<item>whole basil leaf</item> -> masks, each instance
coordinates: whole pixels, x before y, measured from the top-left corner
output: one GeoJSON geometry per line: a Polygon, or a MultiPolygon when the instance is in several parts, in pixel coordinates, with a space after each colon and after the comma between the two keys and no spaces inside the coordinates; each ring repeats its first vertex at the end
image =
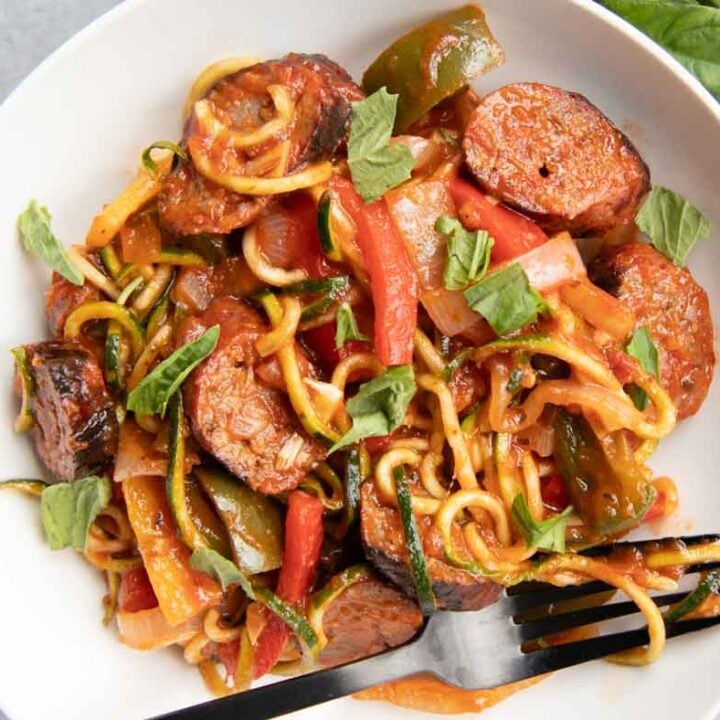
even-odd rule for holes
{"type": "Polygon", "coordinates": [[[347,411],[354,421],[351,429],[330,449],[330,453],[364,438],[388,434],[401,425],[410,402],[416,391],[416,387],[412,365],[403,365],[391,369],[374,379],[360,386],[358,393],[347,402],[347,411]]]}
{"type": "Polygon", "coordinates": [[[63,243],[53,234],[50,226],[51,216],[47,208],[38,205],[37,200],[31,199],[25,211],[18,216],[17,223],[19,233],[26,251],[31,252],[39,256],[53,269],[72,283],[79,286],[84,285],[84,275],[72,262],[63,243]]]}
{"type": "Polygon", "coordinates": [[[709,235],[710,227],[709,220],[693,205],[672,190],[659,186],[654,186],[638,212],[636,222],[640,230],[650,237],[653,245],[676,265],[680,267],[685,266],[689,254],[697,241],[706,239],[709,235]]]}
{"type": "Polygon", "coordinates": [[[706,87],[720,101],[720,14],[717,0],[706,1],[702,3],[674,2],[667,0],[598,0],[606,7],[619,15],[643,32],[669,52],[706,87]]]}
{"type": "Polygon", "coordinates": [[[129,393],[127,400],[127,409],[139,414],[156,414],[164,416],[169,399],[195,367],[214,351],[218,341],[220,332],[219,326],[215,325],[207,330],[198,338],[180,347],[158,365],[129,393]]]}
{"type": "Polygon", "coordinates": [[[524,496],[519,493],[514,499],[511,510],[512,519],[523,535],[528,546],[560,553],[565,552],[565,531],[568,517],[573,511],[573,507],[568,507],[560,514],[539,522],[535,521],[531,515],[524,496]]]}
{"type": "Polygon", "coordinates": [[[487,276],[478,283],[465,290],[464,295],[471,309],[484,317],[498,335],[502,336],[521,328],[535,320],[539,313],[546,311],[547,305],[539,294],[531,287],[526,273],[517,262],[487,276]]]}
{"type": "Polygon", "coordinates": [[[346,302],[342,302],[336,313],[336,323],[335,346],[339,350],[345,343],[351,340],[369,340],[367,336],[360,332],[351,306],[346,302]]]}
{"type": "Polygon", "coordinates": [[[491,250],[495,240],[485,231],[472,232],[465,229],[457,219],[442,215],[435,224],[435,230],[448,238],[447,247],[447,259],[443,276],[444,287],[449,290],[460,290],[466,288],[470,283],[480,280],[486,273],[490,262],[491,250]]]}
{"type": "Polygon", "coordinates": [[[85,549],[89,529],[98,514],[108,503],[111,497],[110,482],[107,477],[89,476],[69,483],[60,483],[49,486],[43,490],[41,497],[41,520],[48,543],[52,550],[62,549],[69,546],[81,552],[85,549]]]}
{"type": "Polygon", "coordinates": [[[351,124],[348,140],[348,162],[353,183],[357,191],[366,202],[377,200],[389,189],[410,178],[414,162],[412,154],[408,146],[402,143],[389,145],[396,114],[398,96],[390,94],[383,87],[362,101],[353,103],[351,124]]]}

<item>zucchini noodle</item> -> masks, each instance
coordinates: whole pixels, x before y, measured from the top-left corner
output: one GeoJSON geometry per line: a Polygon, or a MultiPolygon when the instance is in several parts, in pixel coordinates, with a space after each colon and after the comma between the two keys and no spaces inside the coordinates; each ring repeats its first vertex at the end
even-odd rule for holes
{"type": "Polygon", "coordinates": [[[87,260],[83,253],[84,249],[82,246],[69,246],[68,253],[72,261],[82,272],[87,280],[116,302],[120,296],[121,292],[117,285],[109,278],[97,269],[91,262],[87,260]]]}
{"type": "Polygon", "coordinates": [[[444,360],[428,337],[420,329],[416,329],[414,336],[414,345],[415,351],[425,364],[429,372],[435,375],[442,375],[445,369],[446,365],[444,360]]]}
{"type": "MultiPolygon", "coordinates": [[[[420,463],[421,458],[419,454],[409,449],[395,449],[384,454],[377,463],[375,469],[375,484],[381,498],[386,504],[398,506],[393,475],[393,470],[404,465],[415,467],[420,463]]],[[[413,512],[423,515],[434,515],[440,507],[440,501],[435,498],[421,497],[413,494],[411,500],[413,512]]]]}
{"type": "Polygon", "coordinates": [[[257,245],[257,231],[254,225],[244,229],[242,248],[244,257],[255,276],[271,286],[282,287],[288,286],[306,279],[308,274],[303,269],[287,270],[270,265],[263,257],[257,245]]]}
{"type": "MultiPolygon", "coordinates": [[[[310,398],[299,368],[294,343],[284,345],[278,350],[277,355],[283,375],[291,404],[301,422],[310,433],[318,435],[324,438],[326,442],[334,443],[340,438],[339,434],[318,416],[310,398]]],[[[260,300],[267,313],[273,327],[277,327],[282,321],[282,307],[277,299],[269,293],[265,293],[260,300]]]]}
{"type": "Polygon", "coordinates": [[[85,241],[87,246],[96,247],[102,247],[110,243],[128,219],[132,215],[156,197],[160,192],[164,179],[170,171],[175,155],[170,151],[157,151],[161,157],[156,162],[156,170],[152,173],[141,166],[138,176],[109,204],[93,219],[85,241]]]}
{"type": "Polygon", "coordinates": [[[418,376],[416,380],[419,387],[434,394],[437,398],[446,438],[453,452],[454,460],[454,474],[463,490],[477,487],[477,480],[472,465],[465,437],[461,429],[450,391],[445,382],[431,375],[424,374],[418,376]]]}
{"type": "Polygon", "coordinates": [[[542,335],[522,336],[510,339],[502,339],[488,343],[476,350],[473,354],[473,359],[478,363],[482,363],[495,353],[517,350],[540,353],[553,356],[566,362],[588,379],[608,389],[618,391],[622,389],[621,384],[606,365],[574,346],[557,339],[542,335]]]}
{"type": "Polygon", "coordinates": [[[197,170],[208,179],[232,191],[242,195],[257,195],[261,196],[282,194],[306,188],[323,182],[329,179],[332,174],[332,164],[326,161],[309,166],[298,172],[280,177],[266,177],[246,176],[218,171],[203,142],[194,142],[195,138],[191,138],[188,142],[188,148],[194,164],[197,170]]]}
{"type": "Polygon", "coordinates": [[[64,335],[66,339],[75,339],[79,337],[84,323],[99,320],[115,320],[128,334],[132,347],[134,356],[139,357],[143,350],[145,344],[143,330],[135,318],[126,308],[115,303],[103,301],[85,303],[79,306],[67,317],[64,328],[64,335]]]}
{"type": "Polygon", "coordinates": [[[236,56],[217,61],[205,67],[194,80],[185,103],[183,114],[184,119],[189,116],[196,101],[205,96],[210,89],[223,78],[236,72],[256,64],[259,62],[257,58],[242,56],[236,56]]]}
{"type": "Polygon", "coordinates": [[[497,477],[501,495],[506,506],[511,508],[515,498],[520,494],[523,494],[523,490],[518,480],[515,459],[512,455],[512,441],[511,436],[505,433],[497,433],[494,438],[493,449],[496,467],[497,477]]]}
{"type": "Polygon", "coordinates": [[[212,608],[206,612],[203,621],[203,630],[208,639],[214,642],[221,643],[231,642],[238,639],[243,631],[243,627],[225,627],[220,624],[220,614],[217,608],[212,608]]]}
{"type": "Polygon", "coordinates": [[[281,348],[293,342],[298,326],[302,312],[302,306],[299,300],[294,297],[283,297],[279,299],[283,311],[282,320],[270,331],[257,340],[256,344],[256,348],[258,352],[262,357],[266,357],[276,352],[281,348]]]}
{"type": "Polygon", "coordinates": [[[544,515],[543,501],[541,492],[540,481],[540,477],[537,463],[529,451],[522,451],[521,464],[522,474],[525,485],[525,493],[530,513],[534,520],[541,521],[544,515]]]}
{"type": "Polygon", "coordinates": [[[664,620],[660,611],[648,594],[631,579],[602,562],[584,556],[565,554],[554,556],[541,565],[534,578],[538,580],[552,582],[559,572],[568,571],[600,580],[621,590],[634,602],[646,617],[650,641],[648,647],[628,650],[605,658],[619,664],[638,666],[650,664],[658,658],[664,646],[666,637],[664,620]]]}
{"type": "Polygon", "coordinates": [[[142,290],[133,303],[132,308],[139,319],[144,320],[153,307],[161,297],[168,287],[174,276],[174,269],[169,265],[159,265],[151,278],[142,290]]]}
{"type": "Polygon", "coordinates": [[[159,328],[155,335],[151,338],[137,359],[133,368],[127,380],[127,387],[128,391],[133,390],[149,372],[154,363],[160,355],[163,349],[171,344],[172,338],[172,328],[171,324],[167,323],[159,328]]]}
{"type": "Polygon", "coordinates": [[[352,374],[361,370],[367,370],[372,375],[376,377],[385,372],[385,368],[374,355],[367,353],[354,353],[338,363],[332,375],[331,383],[339,389],[344,392],[348,379],[352,374]]]}

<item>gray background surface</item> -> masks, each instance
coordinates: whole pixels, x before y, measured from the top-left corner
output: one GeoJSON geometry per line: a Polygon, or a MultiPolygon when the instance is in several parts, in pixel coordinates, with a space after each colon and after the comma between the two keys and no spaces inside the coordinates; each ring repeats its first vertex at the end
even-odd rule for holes
{"type": "Polygon", "coordinates": [[[42,60],[73,34],[112,7],[118,4],[118,0],[0,0],[0,101],[42,60]]]}

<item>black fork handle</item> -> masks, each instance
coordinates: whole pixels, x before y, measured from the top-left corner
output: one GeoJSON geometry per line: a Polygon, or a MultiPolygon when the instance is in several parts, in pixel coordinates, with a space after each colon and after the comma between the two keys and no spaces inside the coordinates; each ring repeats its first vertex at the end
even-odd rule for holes
{"type": "Polygon", "coordinates": [[[311,673],[236,694],[158,716],[153,720],[262,720],[272,718],[348,695],[387,682],[416,674],[427,668],[422,667],[422,654],[418,647],[419,643],[413,643],[337,667],[311,673]]]}

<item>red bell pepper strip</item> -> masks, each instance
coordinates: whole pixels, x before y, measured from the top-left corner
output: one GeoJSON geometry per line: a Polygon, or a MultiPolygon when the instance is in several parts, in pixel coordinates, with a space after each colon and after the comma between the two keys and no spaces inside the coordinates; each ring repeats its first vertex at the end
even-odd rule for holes
{"type": "Polygon", "coordinates": [[[450,191],[461,221],[469,231],[486,230],[495,240],[492,250],[491,261],[496,263],[512,259],[527,252],[544,243],[549,237],[532,221],[502,205],[493,201],[480,190],[461,178],[455,177],[450,184],[450,191]]]}
{"type": "Polygon", "coordinates": [[[419,285],[416,273],[409,259],[403,242],[396,229],[387,206],[382,199],[365,205],[349,180],[337,177],[331,180],[332,189],[336,192],[344,209],[353,219],[358,231],[357,240],[366,267],[370,275],[372,295],[375,311],[374,338],[375,350],[381,363],[388,366],[412,363],[413,340],[417,322],[417,307],[419,296],[419,285]]]}
{"type": "MultiPolygon", "coordinates": [[[[301,491],[293,491],[288,498],[288,509],[286,517],[283,562],[281,567],[275,592],[284,601],[295,604],[304,600],[312,587],[320,557],[320,553],[323,537],[323,527],[322,523],[323,507],[319,498],[301,491]]],[[[276,663],[291,635],[291,629],[276,615],[271,615],[260,634],[255,650],[254,679],[259,678],[269,671],[276,663]]]]}
{"type": "Polygon", "coordinates": [[[314,354],[317,360],[326,372],[331,373],[340,361],[356,353],[371,352],[372,348],[369,342],[361,340],[350,340],[337,349],[335,344],[336,322],[332,321],[308,330],[303,333],[302,337],[308,347],[314,354]]]}

